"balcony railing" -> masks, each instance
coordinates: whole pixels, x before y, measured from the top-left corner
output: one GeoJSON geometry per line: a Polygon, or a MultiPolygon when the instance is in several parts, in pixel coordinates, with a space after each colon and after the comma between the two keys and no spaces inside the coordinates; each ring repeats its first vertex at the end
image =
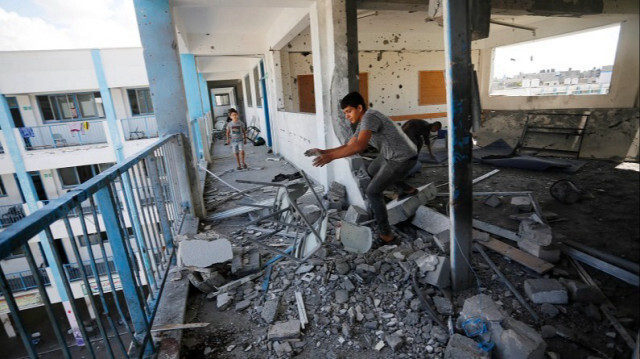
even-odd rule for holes
{"type": "Polygon", "coordinates": [[[20,220],[26,216],[24,211],[23,204],[13,204],[11,205],[6,205],[0,206],[0,228],[4,228],[20,220]]]}
{"type": "Polygon", "coordinates": [[[149,138],[153,138],[158,137],[158,129],[156,120],[155,116],[141,116],[132,118],[122,119],[121,121],[124,135],[126,140],[135,140],[149,138]]]}
{"type": "Polygon", "coordinates": [[[106,130],[104,125],[105,121],[73,121],[65,123],[31,127],[26,127],[18,128],[17,131],[24,141],[26,150],[33,150],[55,148],[62,148],[72,146],[107,143],[106,130]]]}
{"type": "Polygon", "coordinates": [[[42,277],[32,276],[34,284],[25,279],[25,285],[16,287],[9,282],[16,278],[6,275],[0,267],[0,288],[10,312],[15,329],[25,348],[25,356],[34,357],[40,356],[28,333],[39,331],[41,327],[27,327],[13,289],[35,286],[48,315],[38,325],[48,318],[47,328],[52,328],[58,341],[60,357],[72,357],[64,328],[71,326],[77,345],[84,346],[82,355],[90,357],[151,357],[156,349],[151,337],[151,329],[167,276],[175,255],[173,238],[181,228],[187,208],[182,203],[190,203],[179,184],[188,183],[184,176],[185,170],[184,141],[181,135],[172,135],[161,139],[120,164],[115,165],[61,197],[51,202],[0,233],[0,259],[6,258],[21,247],[32,273],[40,272],[28,242],[31,238],[39,237],[52,273],[52,285],[62,297],[75,299],[71,284],[78,280],[90,295],[85,297],[94,313],[99,313],[96,322],[101,341],[91,340],[84,323],[87,319],[74,300],[65,301],[69,321],[61,323],[53,308],[42,277]],[[76,259],[89,257],[89,262],[64,266],[61,261],[61,246],[53,245],[52,225],[58,221],[64,222],[68,238],[77,238],[84,243],[82,256],[78,241],[72,240],[68,243],[76,259]],[[117,206],[119,186],[123,186],[129,195],[124,202],[126,211],[117,206]],[[146,188],[153,201],[142,205],[145,201],[139,188],[146,188]],[[100,236],[90,238],[90,233],[100,233],[106,230],[108,241],[103,241],[100,236]],[[72,224],[68,216],[75,210],[79,219],[72,224]],[[134,227],[134,236],[129,239],[127,226],[134,227]],[[126,332],[114,324],[119,321],[125,324],[126,332]],[[84,202],[89,201],[89,214],[83,207],[84,202]],[[110,247],[111,262],[107,254],[106,247],[110,247]],[[107,258],[107,262],[95,258],[107,258]],[[96,352],[99,343],[101,353],[96,352]],[[98,209],[102,218],[98,220],[98,209]],[[112,306],[118,308],[114,314],[112,306]],[[115,294],[121,290],[123,295],[115,294]]]}
{"type": "MultiPolygon", "coordinates": [[[[12,292],[18,292],[30,290],[38,287],[36,280],[33,275],[31,271],[20,271],[22,272],[7,273],[6,276],[7,281],[12,292]]],[[[50,281],[45,268],[39,268],[38,271],[43,285],[48,286],[50,285],[50,281]]]]}

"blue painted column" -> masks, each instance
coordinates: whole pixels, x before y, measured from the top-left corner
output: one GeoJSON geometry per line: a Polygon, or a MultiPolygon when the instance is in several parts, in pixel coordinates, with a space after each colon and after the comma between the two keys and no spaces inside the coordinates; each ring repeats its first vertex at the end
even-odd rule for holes
{"type": "Polygon", "coordinates": [[[190,122],[193,123],[193,134],[199,159],[203,157],[203,145],[201,139],[202,139],[199,127],[196,120],[204,115],[202,103],[200,94],[199,81],[194,55],[190,54],[180,54],[180,60],[188,109],[189,113],[190,122]]]}
{"type": "MultiPolygon", "coordinates": [[[[15,134],[15,127],[5,95],[0,94],[0,126],[4,131],[4,135],[7,146],[5,153],[9,153],[13,163],[23,196],[28,206],[30,212],[35,212],[38,208],[37,204],[38,198],[31,176],[27,173],[15,134]]],[[[53,250],[45,234],[41,233],[38,237],[46,259],[50,266],[49,268],[53,277],[52,283],[59,295],[64,308],[66,316],[73,332],[77,345],[84,347],[85,343],[76,320],[76,316],[72,309],[69,299],[66,293],[62,288],[64,288],[63,280],[64,276],[60,271],[61,266],[51,265],[57,262],[53,250]]]]}
{"type": "MultiPolygon", "coordinates": [[[[140,35],[152,99],[160,136],[179,133],[188,139],[189,135],[189,122],[185,115],[188,111],[179,58],[175,45],[177,41],[174,27],[171,17],[172,10],[168,0],[134,0],[137,22],[140,35]]],[[[191,214],[203,218],[206,214],[199,185],[199,176],[190,146],[181,145],[188,142],[181,140],[177,150],[185,156],[184,171],[178,171],[178,181],[182,197],[189,201],[181,204],[183,208],[188,208],[191,214]]]]}
{"type": "Polygon", "coordinates": [[[208,89],[207,83],[202,73],[198,73],[199,80],[200,92],[202,100],[203,112],[205,114],[212,111],[212,108],[210,100],[210,95],[208,89]]]}
{"type": "MultiPolygon", "coordinates": [[[[125,158],[122,140],[117,122],[118,120],[116,115],[115,108],[104,70],[100,50],[92,49],[92,56],[95,72],[98,82],[110,136],[118,164],[123,162],[125,158]]],[[[129,175],[125,173],[121,182],[128,207],[136,240],[142,251],[142,261],[146,268],[153,273],[153,266],[151,265],[146,244],[144,240],[141,223],[129,175]]],[[[155,279],[153,275],[149,277],[150,286],[154,285],[155,279]]]]}
{"type": "Polygon", "coordinates": [[[444,19],[447,99],[447,108],[449,127],[448,131],[449,179],[451,234],[451,274],[452,286],[455,291],[459,291],[469,288],[472,284],[472,275],[469,256],[471,251],[472,235],[472,179],[471,156],[472,144],[470,131],[472,122],[471,117],[472,94],[471,90],[472,72],[471,55],[471,38],[468,19],[469,15],[468,0],[444,0],[444,19]]]}
{"type": "Polygon", "coordinates": [[[263,97],[263,106],[265,117],[267,137],[267,146],[272,148],[272,141],[271,128],[269,110],[268,103],[268,99],[266,87],[266,74],[264,68],[264,62],[262,59],[260,62],[260,69],[261,77],[260,81],[263,94],[262,99],[263,97]]]}

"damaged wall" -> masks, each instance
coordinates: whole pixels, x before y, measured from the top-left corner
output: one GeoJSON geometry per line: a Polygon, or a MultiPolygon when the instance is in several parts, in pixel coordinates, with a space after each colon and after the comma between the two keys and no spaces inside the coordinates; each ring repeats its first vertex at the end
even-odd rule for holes
{"type": "MultiPolygon", "coordinates": [[[[527,113],[580,113],[591,110],[591,115],[587,124],[580,154],[580,158],[588,158],[635,161],[639,161],[640,114],[638,108],[626,109],[593,109],[556,110],[534,111],[485,111],[482,127],[475,135],[479,145],[484,146],[498,139],[502,138],[513,147],[517,144],[522,132],[526,119],[527,113]]],[[[564,119],[556,119],[556,125],[564,119]]],[[[573,116],[566,116],[565,120],[569,120],[573,116]]]]}

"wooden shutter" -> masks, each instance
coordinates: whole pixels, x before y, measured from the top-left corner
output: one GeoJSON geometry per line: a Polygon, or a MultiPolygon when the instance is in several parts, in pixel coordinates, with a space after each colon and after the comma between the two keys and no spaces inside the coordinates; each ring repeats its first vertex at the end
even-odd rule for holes
{"type": "Polygon", "coordinates": [[[367,105],[367,109],[369,106],[368,87],[368,73],[359,73],[359,91],[362,96],[363,96],[365,103],[367,105]]]}
{"type": "Polygon", "coordinates": [[[419,105],[431,105],[446,104],[446,88],[444,78],[444,71],[419,71],[419,105]]]}
{"type": "Polygon", "coordinates": [[[298,75],[297,80],[299,100],[300,112],[307,113],[316,113],[315,101],[314,82],[314,77],[311,73],[311,75],[298,75]]]}

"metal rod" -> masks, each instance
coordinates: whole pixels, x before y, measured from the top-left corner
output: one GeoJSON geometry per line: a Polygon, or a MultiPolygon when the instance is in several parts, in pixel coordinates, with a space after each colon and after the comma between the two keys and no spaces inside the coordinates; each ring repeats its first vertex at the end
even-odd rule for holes
{"type": "Polygon", "coordinates": [[[561,249],[563,253],[592,267],[604,272],[621,280],[636,287],[640,287],[640,279],[638,275],[617,267],[611,264],[589,255],[571,247],[565,245],[561,245],[561,249]]]}
{"type": "Polygon", "coordinates": [[[477,244],[474,244],[474,248],[479,252],[485,261],[498,276],[521,304],[530,314],[535,321],[538,322],[539,318],[535,311],[531,308],[527,302],[518,291],[512,284],[504,275],[483,249],[482,247],[477,244]]]}
{"type": "Polygon", "coordinates": [[[162,271],[164,271],[165,267],[161,256],[159,263],[155,258],[154,243],[159,252],[161,252],[163,247],[159,239],[157,228],[158,222],[155,209],[158,203],[155,203],[155,197],[152,196],[151,189],[151,185],[149,178],[151,175],[151,169],[149,168],[147,159],[145,158],[142,163],[143,163],[147,171],[147,176],[140,179],[144,184],[142,189],[146,199],[153,199],[153,205],[151,204],[144,206],[148,215],[150,230],[149,228],[150,236],[148,240],[151,245],[153,255],[157,270],[158,277],[162,271]]]}
{"type": "Polygon", "coordinates": [[[510,23],[497,20],[490,20],[490,23],[507,27],[515,28],[530,31],[535,35],[536,33],[536,28],[531,27],[527,26],[510,23]]]}
{"type": "MultiPolygon", "coordinates": [[[[90,304],[92,308],[89,308],[96,314],[98,308],[96,304],[82,258],[79,251],[75,236],[71,227],[68,217],[65,217],[63,221],[70,241],[73,253],[76,258],[81,276],[87,292],[86,295],[89,299],[90,304]]],[[[115,357],[103,323],[100,315],[96,315],[96,323],[103,339],[103,343],[107,351],[107,354],[111,357],[115,357]]],[[[101,285],[100,276],[95,277],[97,287],[101,285]]],[[[88,236],[85,231],[84,236],[86,242],[90,247],[90,242],[88,236]]],[[[82,208],[79,207],[80,214],[82,214],[82,208]]]]}
{"type": "Polygon", "coordinates": [[[312,185],[311,181],[308,178],[305,172],[301,170],[299,172],[301,173],[307,184],[309,188],[313,194],[318,204],[322,211],[323,215],[326,214],[327,211],[322,202],[319,196],[312,185]]]}
{"type": "Polygon", "coordinates": [[[225,181],[215,174],[204,167],[200,164],[198,164],[199,167],[204,170],[211,175],[221,182],[229,187],[245,196],[252,197],[254,197],[246,193],[242,193],[242,190],[239,189],[225,181]]]}
{"type": "Polygon", "coordinates": [[[635,274],[640,274],[640,265],[631,261],[613,255],[587,246],[578,242],[567,239],[563,239],[562,243],[570,246],[583,252],[593,256],[629,271],[635,274]]]}
{"type": "Polygon", "coordinates": [[[30,335],[27,333],[21,318],[19,314],[20,310],[16,302],[2,268],[0,266],[0,289],[3,294],[12,317],[20,338],[30,358],[37,358],[38,356],[35,348],[30,339],[30,335]]]}

